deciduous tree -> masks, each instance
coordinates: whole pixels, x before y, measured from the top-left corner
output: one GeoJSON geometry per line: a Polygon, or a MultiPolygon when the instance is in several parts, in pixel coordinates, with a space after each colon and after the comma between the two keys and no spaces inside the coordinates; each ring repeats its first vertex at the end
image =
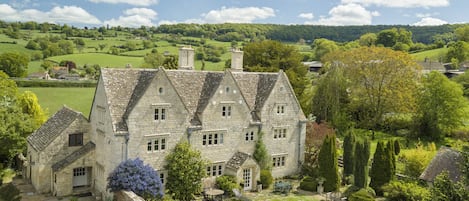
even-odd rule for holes
{"type": "Polygon", "coordinates": [[[25,77],[27,74],[28,62],[29,64],[30,59],[27,55],[23,53],[6,52],[1,54],[0,55],[0,70],[4,71],[8,76],[13,77],[25,77]]]}
{"type": "Polygon", "coordinates": [[[406,53],[391,50],[387,48],[379,47],[362,47],[346,51],[339,51],[326,55],[324,61],[325,65],[335,65],[339,68],[343,68],[346,80],[350,81],[348,85],[350,99],[349,108],[353,119],[362,127],[376,128],[381,122],[385,113],[404,113],[413,112],[415,108],[415,95],[419,79],[418,66],[410,55],[406,53]]]}
{"type": "Polygon", "coordinates": [[[168,191],[174,199],[178,200],[182,200],[186,201],[194,199],[194,194],[198,193],[201,189],[201,179],[206,176],[206,162],[203,160],[200,152],[196,150],[193,150],[188,142],[181,142],[176,145],[174,149],[171,153],[167,155],[165,168],[168,172],[168,181],[166,187],[168,191]]]}
{"type": "Polygon", "coordinates": [[[434,71],[426,75],[423,80],[423,84],[420,92],[418,96],[418,108],[416,117],[417,125],[416,131],[418,136],[434,140],[440,140],[447,134],[456,129],[463,126],[468,117],[468,113],[469,105],[466,99],[463,95],[462,87],[458,84],[450,80],[444,75],[438,72],[434,71]]]}

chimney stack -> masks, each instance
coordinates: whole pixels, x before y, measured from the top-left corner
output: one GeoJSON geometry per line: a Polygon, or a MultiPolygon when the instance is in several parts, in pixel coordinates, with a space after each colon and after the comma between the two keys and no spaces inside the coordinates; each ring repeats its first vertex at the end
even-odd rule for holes
{"type": "Polygon", "coordinates": [[[187,47],[185,46],[181,48],[180,47],[179,52],[178,69],[183,70],[194,70],[194,49],[193,49],[189,46],[187,47]]]}
{"type": "Polygon", "coordinates": [[[234,72],[242,72],[243,70],[243,51],[242,51],[237,48],[235,48],[231,50],[232,55],[231,56],[231,70],[234,72]]]}

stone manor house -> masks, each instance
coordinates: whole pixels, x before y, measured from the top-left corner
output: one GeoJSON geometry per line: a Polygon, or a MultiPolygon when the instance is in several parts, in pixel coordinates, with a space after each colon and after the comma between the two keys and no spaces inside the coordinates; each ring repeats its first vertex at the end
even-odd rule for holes
{"type": "Polygon", "coordinates": [[[185,46],[179,50],[179,68],[175,70],[157,69],[103,68],[96,89],[89,118],[65,106],[51,117],[45,124],[28,137],[28,148],[25,174],[38,192],[62,196],[90,192],[99,197],[104,198],[112,195],[106,188],[108,175],[124,160],[138,157],[158,171],[163,183],[172,182],[167,179],[167,172],[164,168],[165,158],[179,141],[188,141],[194,149],[199,150],[204,158],[210,162],[204,184],[223,174],[235,175],[239,182],[244,182],[245,190],[255,189],[260,175],[259,166],[252,157],[259,132],[264,133],[263,140],[272,159],[272,172],[274,179],[299,172],[304,159],[306,120],[287,77],[283,71],[275,73],[243,72],[243,51],[232,50],[232,68],[224,71],[194,71],[194,49],[185,46]]]}

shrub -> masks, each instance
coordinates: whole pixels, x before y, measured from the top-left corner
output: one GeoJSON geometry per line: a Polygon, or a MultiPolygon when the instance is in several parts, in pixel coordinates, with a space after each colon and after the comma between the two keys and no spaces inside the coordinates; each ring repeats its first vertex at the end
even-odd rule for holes
{"type": "Polygon", "coordinates": [[[303,190],[315,192],[317,191],[317,186],[318,184],[315,178],[314,180],[312,177],[306,176],[300,183],[300,184],[299,188],[303,190]]]}
{"type": "Polygon", "coordinates": [[[350,195],[348,198],[349,201],[373,201],[375,200],[373,196],[365,189],[360,189],[360,190],[350,195]]]}
{"type": "Polygon", "coordinates": [[[21,200],[20,191],[18,188],[11,183],[9,183],[0,187],[0,200],[11,201],[19,201],[21,200]]]}
{"type": "Polygon", "coordinates": [[[216,186],[225,192],[227,195],[231,197],[234,196],[233,189],[239,189],[239,185],[237,184],[236,179],[234,176],[228,175],[222,175],[224,176],[217,177],[216,180],[216,186]]]}
{"type": "Polygon", "coordinates": [[[402,161],[403,159],[405,165],[404,169],[404,173],[409,176],[414,177],[419,177],[420,175],[431,160],[436,152],[433,147],[435,145],[429,146],[429,147],[425,149],[422,145],[416,145],[418,146],[414,149],[408,150],[401,150],[401,154],[400,155],[402,161]]]}
{"type": "Polygon", "coordinates": [[[273,181],[273,178],[270,170],[261,170],[260,175],[260,181],[263,186],[264,189],[269,188],[273,181]]]}
{"type": "Polygon", "coordinates": [[[120,164],[116,168],[108,177],[108,184],[107,188],[114,192],[121,190],[128,190],[132,191],[138,195],[147,199],[156,198],[161,198],[163,195],[163,187],[159,175],[151,166],[143,164],[143,161],[138,158],[133,160],[131,159],[125,161],[120,164]]]}
{"type": "Polygon", "coordinates": [[[420,201],[429,200],[430,196],[430,194],[429,190],[423,187],[422,187],[415,183],[410,183],[399,181],[393,181],[382,187],[382,189],[387,200],[392,201],[398,201],[402,200],[413,201],[420,201]]]}

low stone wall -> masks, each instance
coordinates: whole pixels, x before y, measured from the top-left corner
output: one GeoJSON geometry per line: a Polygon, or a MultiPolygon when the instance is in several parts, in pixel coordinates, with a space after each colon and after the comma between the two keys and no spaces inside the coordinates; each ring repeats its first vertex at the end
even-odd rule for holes
{"type": "Polygon", "coordinates": [[[130,191],[119,191],[115,193],[114,192],[115,199],[118,201],[146,201],[143,198],[135,194],[134,192],[130,191]]]}

